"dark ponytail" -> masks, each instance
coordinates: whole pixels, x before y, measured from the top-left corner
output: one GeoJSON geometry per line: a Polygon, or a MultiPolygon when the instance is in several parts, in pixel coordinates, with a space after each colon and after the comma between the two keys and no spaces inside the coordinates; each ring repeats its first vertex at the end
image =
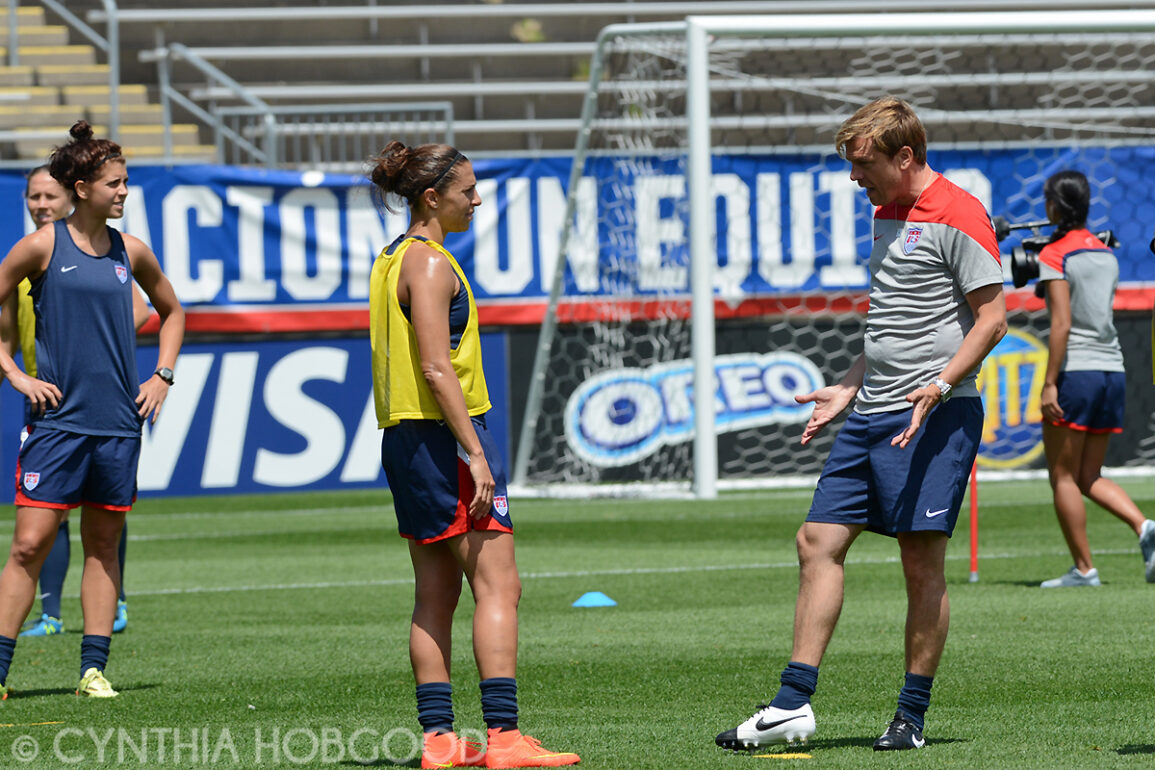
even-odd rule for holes
{"type": "Polygon", "coordinates": [[[1068,170],[1055,173],[1048,178],[1044,187],[1045,200],[1054,205],[1059,217],[1056,229],[1051,238],[1052,242],[1058,240],[1071,231],[1085,228],[1089,211],[1091,194],[1089,183],[1085,175],[1078,171],[1068,170]]]}

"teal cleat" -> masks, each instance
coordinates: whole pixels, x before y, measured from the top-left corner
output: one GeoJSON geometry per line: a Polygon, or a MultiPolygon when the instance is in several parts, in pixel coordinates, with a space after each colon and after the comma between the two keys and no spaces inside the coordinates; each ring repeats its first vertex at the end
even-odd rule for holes
{"type": "Polygon", "coordinates": [[[125,631],[127,624],[127,613],[126,602],[123,600],[118,600],[117,606],[117,610],[112,629],[113,633],[119,633],[125,631]]]}
{"type": "Polygon", "coordinates": [[[42,614],[41,618],[37,621],[28,624],[26,628],[19,633],[19,637],[32,637],[49,636],[59,634],[63,632],[63,627],[62,620],[57,618],[52,617],[46,614],[42,614]]]}

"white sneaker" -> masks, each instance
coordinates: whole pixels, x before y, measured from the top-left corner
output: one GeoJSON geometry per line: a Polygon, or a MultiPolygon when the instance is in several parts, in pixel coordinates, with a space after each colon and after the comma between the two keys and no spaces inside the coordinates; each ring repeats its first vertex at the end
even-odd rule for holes
{"type": "Polygon", "coordinates": [[[1096,568],[1092,568],[1086,573],[1081,573],[1074,565],[1070,570],[1062,576],[1058,578],[1045,581],[1041,583],[1041,588],[1079,587],[1084,586],[1101,586],[1100,579],[1096,568]]]}
{"type": "Polygon", "coordinates": [[[1149,519],[1145,519],[1140,532],[1139,543],[1144,561],[1146,574],[1146,581],[1149,583],[1155,583],[1155,521],[1149,519]]]}
{"type": "Polygon", "coordinates": [[[796,709],[782,709],[770,706],[764,706],[757,713],[737,727],[720,734],[716,738],[716,744],[721,747],[736,750],[753,748],[782,741],[791,744],[797,741],[804,743],[815,733],[815,719],[810,703],[796,709]]]}

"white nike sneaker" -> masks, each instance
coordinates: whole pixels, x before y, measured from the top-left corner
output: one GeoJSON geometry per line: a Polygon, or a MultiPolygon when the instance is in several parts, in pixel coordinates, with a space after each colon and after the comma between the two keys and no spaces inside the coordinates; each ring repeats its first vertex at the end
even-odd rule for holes
{"type": "Polygon", "coordinates": [[[804,743],[813,735],[816,729],[814,715],[809,703],[797,709],[782,709],[770,706],[761,706],[761,710],[737,727],[720,734],[715,739],[717,746],[733,750],[748,749],[778,742],[792,744],[796,741],[804,743]]]}
{"type": "Polygon", "coordinates": [[[1139,543],[1144,561],[1145,565],[1146,579],[1147,583],[1155,583],[1155,521],[1149,519],[1145,519],[1141,529],[1141,534],[1139,539],[1139,543]]]}
{"type": "Polygon", "coordinates": [[[1076,587],[1087,586],[1101,586],[1099,575],[1096,568],[1092,568],[1085,574],[1080,572],[1074,565],[1070,570],[1059,578],[1043,581],[1039,587],[1046,588],[1076,587]]]}

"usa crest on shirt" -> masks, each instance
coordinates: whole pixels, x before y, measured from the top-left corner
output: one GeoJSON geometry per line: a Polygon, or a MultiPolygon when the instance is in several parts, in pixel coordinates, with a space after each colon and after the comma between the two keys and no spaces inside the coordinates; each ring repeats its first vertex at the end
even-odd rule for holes
{"type": "Polygon", "coordinates": [[[907,228],[903,244],[904,253],[908,255],[915,250],[923,232],[923,227],[912,227],[907,228]]]}
{"type": "Polygon", "coordinates": [[[128,269],[124,265],[116,264],[115,267],[116,276],[122,284],[126,283],[128,278],[128,269]]]}
{"type": "Polygon", "coordinates": [[[25,489],[29,491],[33,490],[38,486],[40,479],[40,472],[26,472],[23,476],[23,485],[25,489]]]}

